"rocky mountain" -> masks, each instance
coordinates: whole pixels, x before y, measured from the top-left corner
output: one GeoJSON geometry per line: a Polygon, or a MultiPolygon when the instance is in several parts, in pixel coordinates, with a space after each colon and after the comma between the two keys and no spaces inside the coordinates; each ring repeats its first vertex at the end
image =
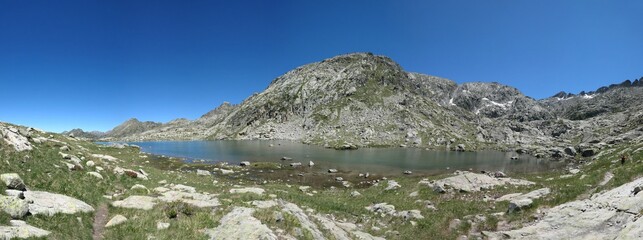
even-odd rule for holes
{"type": "Polygon", "coordinates": [[[135,118],[132,118],[110,130],[104,135],[111,138],[121,138],[125,137],[144,132],[151,129],[162,126],[162,124],[160,123],[149,121],[142,122],[135,118]]]}
{"type": "Polygon", "coordinates": [[[142,123],[135,119],[129,120],[106,134],[110,139],[131,140],[202,139],[287,139],[342,149],[373,146],[411,146],[427,148],[468,149],[498,148],[513,149],[539,155],[561,155],[562,149],[570,146],[579,151],[602,142],[588,143],[593,138],[603,136],[619,139],[626,133],[635,137],[640,135],[643,129],[637,128],[643,111],[639,103],[643,96],[642,79],[600,88],[595,91],[572,94],[562,92],[546,99],[536,100],[521,93],[518,89],[497,83],[465,83],[460,85],[448,79],[408,72],[390,58],[369,53],[357,53],[338,56],[299,67],[273,80],[266,90],[251,96],[238,105],[225,103],[195,120],[180,119],[164,124],[149,122],[142,123]]]}
{"type": "Polygon", "coordinates": [[[73,136],[77,138],[90,139],[96,139],[101,138],[105,136],[105,132],[96,131],[86,132],[81,129],[77,128],[69,131],[65,131],[60,134],[71,136],[73,136]]]}

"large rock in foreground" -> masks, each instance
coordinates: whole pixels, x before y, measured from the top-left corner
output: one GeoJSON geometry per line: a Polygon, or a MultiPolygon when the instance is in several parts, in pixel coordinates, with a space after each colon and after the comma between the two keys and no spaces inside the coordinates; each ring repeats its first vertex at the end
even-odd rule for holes
{"type": "Polygon", "coordinates": [[[217,228],[204,230],[205,232],[211,239],[224,240],[249,239],[272,240],[276,240],[277,236],[268,227],[252,216],[254,209],[242,207],[236,207],[229,213],[220,220],[220,224],[217,228]]]}
{"type": "Polygon", "coordinates": [[[589,199],[570,202],[557,206],[548,210],[542,220],[530,226],[515,230],[499,232],[482,232],[491,239],[502,239],[506,238],[519,239],[643,239],[643,221],[638,218],[643,207],[643,193],[638,193],[634,190],[643,186],[643,177],[604,193],[594,195],[589,199]]]}
{"type": "Polygon", "coordinates": [[[72,214],[80,212],[90,212],[94,211],[94,208],[86,203],[77,199],[63,195],[40,191],[24,191],[25,200],[29,203],[29,212],[34,215],[41,214],[52,216],[57,213],[72,214]]]}
{"type": "Polygon", "coordinates": [[[22,218],[27,214],[29,210],[29,206],[27,202],[21,199],[14,197],[8,196],[4,196],[0,195],[0,210],[10,215],[12,218],[17,219],[22,218]]]}
{"type": "Polygon", "coordinates": [[[0,127],[0,137],[2,137],[3,138],[5,142],[14,147],[15,150],[19,152],[21,151],[25,151],[32,150],[33,148],[31,144],[28,140],[28,138],[20,134],[20,132],[16,129],[11,127],[11,128],[0,127]]]}
{"type": "Polygon", "coordinates": [[[0,226],[0,239],[10,239],[19,238],[23,239],[28,238],[41,238],[46,236],[50,234],[50,232],[45,230],[28,225],[26,222],[17,220],[11,220],[10,222],[11,226],[0,226]]]}
{"type": "Polygon", "coordinates": [[[432,188],[439,187],[446,189],[452,189],[463,192],[475,192],[492,188],[496,186],[509,185],[532,185],[536,183],[524,180],[508,178],[497,178],[489,176],[485,174],[480,174],[464,171],[466,172],[457,172],[455,176],[450,177],[443,179],[437,180],[433,183],[422,181],[419,183],[428,185],[432,188]]]}

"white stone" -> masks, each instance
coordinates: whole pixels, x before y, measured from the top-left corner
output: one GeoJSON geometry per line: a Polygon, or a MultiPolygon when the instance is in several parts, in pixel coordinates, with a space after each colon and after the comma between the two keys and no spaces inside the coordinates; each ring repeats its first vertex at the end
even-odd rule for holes
{"type": "Polygon", "coordinates": [[[2,133],[3,138],[5,142],[12,146],[17,152],[32,150],[33,148],[31,144],[26,137],[18,133],[9,130],[9,129],[3,127],[1,128],[0,129],[0,133],[2,133]]]}
{"type": "Polygon", "coordinates": [[[237,193],[252,193],[260,195],[262,195],[265,191],[264,189],[255,187],[249,187],[245,188],[242,188],[230,189],[229,192],[234,194],[237,193]]]}
{"type": "Polygon", "coordinates": [[[17,220],[11,220],[10,223],[11,226],[0,226],[0,239],[10,239],[19,238],[23,239],[28,238],[40,238],[45,237],[50,234],[50,232],[27,224],[26,222],[17,220]]]}
{"type": "Polygon", "coordinates": [[[22,218],[27,215],[27,214],[29,210],[28,202],[18,198],[11,196],[4,196],[0,195],[0,210],[8,214],[13,218],[15,219],[20,218],[22,218]]]}
{"type": "Polygon", "coordinates": [[[390,190],[397,189],[401,187],[401,185],[400,185],[394,180],[388,180],[387,187],[386,186],[385,190],[390,190]]]}
{"type": "Polygon", "coordinates": [[[196,172],[197,175],[202,176],[209,176],[212,174],[209,171],[205,170],[197,169],[196,172]]]}
{"type": "Polygon", "coordinates": [[[96,172],[87,172],[88,175],[101,179],[103,179],[103,177],[100,173],[96,172]]]}
{"type": "Polygon", "coordinates": [[[130,189],[131,190],[135,190],[139,189],[140,190],[144,190],[148,192],[148,193],[150,192],[148,188],[143,185],[139,184],[137,184],[133,185],[130,189]]]}
{"type": "Polygon", "coordinates": [[[639,186],[643,186],[643,177],[603,193],[595,194],[590,198],[566,203],[548,209],[542,219],[530,225],[516,230],[497,232],[484,232],[483,234],[491,238],[502,238],[537,239],[640,239],[643,234],[643,222],[637,217],[643,209],[643,193],[633,194],[633,190],[639,186]]]}
{"type": "Polygon", "coordinates": [[[313,239],[325,239],[322,233],[317,227],[315,223],[313,223],[303,210],[296,205],[292,203],[287,202],[283,200],[278,200],[283,209],[283,211],[288,213],[295,217],[299,222],[302,228],[308,231],[312,235],[313,239]]]}
{"type": "Polygon", "coordinates": [[[241,207],[236,207],[229,213],[224,216],[220,221],[219,226],[213,229],[207,229],[203,232],[211,238],[209,239],[224,240],[252,239],[271,240],[277,240],[277,237],[270,228],[263,224],[257,219],[252,216],[254,209],[241,207]]]}
{"type": "Polygon", "coordinates": [[[2,174],[0,175],[0,179],[5,185],[8,189],[14,189],[24,191],[26,190],[26,186],[23,181],[18,174],[14,173],[5,173],[7,174],[2,174]]]}
{"type": "Polygon", "coordinates": [[[113,162],[118,161],[118,159],[112,156],[100,154],[91,154],[91,156],[97,158],[108,161],[113,162]]]}
{"type": "Polygon", "coordinates": [[[495,200],[496,201],[509,201],[521,199],[530,199],[535,200],[547,195],[551,192],[550,188],[540,188],[542,189],[535,190],[526,194],[517,193],[509,194],[503,196],[495,200]]]}
{"type": "MultiPolygon", "coordinates": [[[[491,177],[485,174],[480,174],[468,172],[463,172],[457,175],[443,179],[437,180],[433,183],[429,183],[428,185],[434,188],[438,186],[446,189],[447,186],[458,191],[467,192],[476,192],[484,189],[488,189],[492,188],[496,186],[511,185],[532,185],[536,183],[524,180],[508,178],[497,178],[491,177]]],[[[422,183],[423,181],[419,182],[422,183]]]]}
{"type": "Polygon", "coordinates": [[[108,221],[108,223],[104,226],[106,227],[110,227],[118,225],[123,223],[127,221],[128,220],[125,216],[121,215],[116,215],[108,221]]]}
{"type": "Polygon", "coordinates": [[[163,230],[169,228],[171,224],[166,222],[157,222],[157,230],[163,230]]]}
{"type": "Polygon", "coordinates": [[[90,212],[94,211],[94,208],[86,203],[77,199],[63,195],[41,191],[24,191],[25,200],[29,202],[29,212],[34,215],[43,214],[43,215],[52,216],[57,213],[72,214],[80,212],[90,212]]]}
{"type": "Polygon", "coordinates": [[[151,210],[157,202],[157,199],[152,197],[146,196],[141,196],[133,195],[135,196],[130,196],[127,198],[123,200],[117,201],[112,202],[111,205],[115,207],[127,208],[136,209],[147,210],[151,210]]]}
{"type": "Polygon", "coordinates": [[[261,209],[270,208],[278,205],[277,201],[271,200],[264,201],[255,200],[251,202],[252,205],[256,207],[261,209]]]}

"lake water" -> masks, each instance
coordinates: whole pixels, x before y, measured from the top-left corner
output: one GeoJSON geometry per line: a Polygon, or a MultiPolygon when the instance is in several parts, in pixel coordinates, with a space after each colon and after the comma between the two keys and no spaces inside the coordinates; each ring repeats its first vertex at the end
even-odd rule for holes
{"type": "Polygon", "coordinates": [[[368,172],[389,175],[395,175],[407,170],[422,174],[432,174],[450,172],[457,170],[490,171],[502,171],[508,173],[540,172],[561,167],[565,163],[536,158],[526,155],[520,155],[518,160],[511,160],[510,157],[517,154],[494,151],[466,152],[439,151],[410,148],[364,148],[356,150],[346,150],[342,151],[287,141],[277,141],[257,140],[255,141],[176,141],[154,142],[129,142],[141,147],[142,151],[153,154],[184,158],[188,162],[203,160],[214,163],[221,162],[227,162],[231,164],[237,164],[243,161],[267,161],[285,163],[300,162],[305,166],[312,160],[319,169],[337,168],[341,171],[356,172],[368,172]],[[280,160],[283,156],[293,158],[290,162],[280,160]]]}

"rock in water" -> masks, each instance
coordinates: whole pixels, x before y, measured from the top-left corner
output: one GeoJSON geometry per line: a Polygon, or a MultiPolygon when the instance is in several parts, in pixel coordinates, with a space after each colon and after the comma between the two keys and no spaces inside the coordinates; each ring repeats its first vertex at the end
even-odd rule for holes
{"type": "Polygon", "coordinates": [[[254,209],[242,207],[236,207],[229,213],[224,216],[220,221],[220,225],[213,229],[206,229],[205,234],[209,236],[213,240],[226,240],[249,239],[274,240],[278,239],[271,229],[252,216],[254,209]]]}
{"type": "Polygon", "coordinates": [[[118,225],[123,223],[127,221],[128,220],[125,216],[121,215],[116,215],[110,220],[108,222],[105,226],[106,227],[110,227],[118,225]]]}
{"type": "Polygon", "coordinates": [[[297,167],[302,165],[302,163],[298,162],[293,162],[295,163],[290,163],[290,166],[293,167],[297,167]]]}
{"type": "Polygon", "coordinates": [[[4,174],[0,175],[0,178],[5,184],[9,189],[14,189],[22,191],[26,191],[26,186],[23,181],[18,174],[14,173],[6,173],[8,174],[4,174]]]}
{"type": "Polygon", "coordinates": [[[465,151],[465,145],[463,144],[458,144],[456,150],[459,151],[465,151]]]}
{"type": "Polygon", "coordinates": [[[328,172],[331,173],[336,173],[339,171],[336,169],[328,169],[328,172]]]}
{"type": "Polygon", "coordinates": [[[315,165],[313,161],[309,161],[309,162],[308,166],[311,167],[313,167],[315,165]]]}
{"type": "Polygon", "coordinates": [[[250,162],[248,161],[242,161],[240,164],[240,166],[250,166],[250,162]]]}

